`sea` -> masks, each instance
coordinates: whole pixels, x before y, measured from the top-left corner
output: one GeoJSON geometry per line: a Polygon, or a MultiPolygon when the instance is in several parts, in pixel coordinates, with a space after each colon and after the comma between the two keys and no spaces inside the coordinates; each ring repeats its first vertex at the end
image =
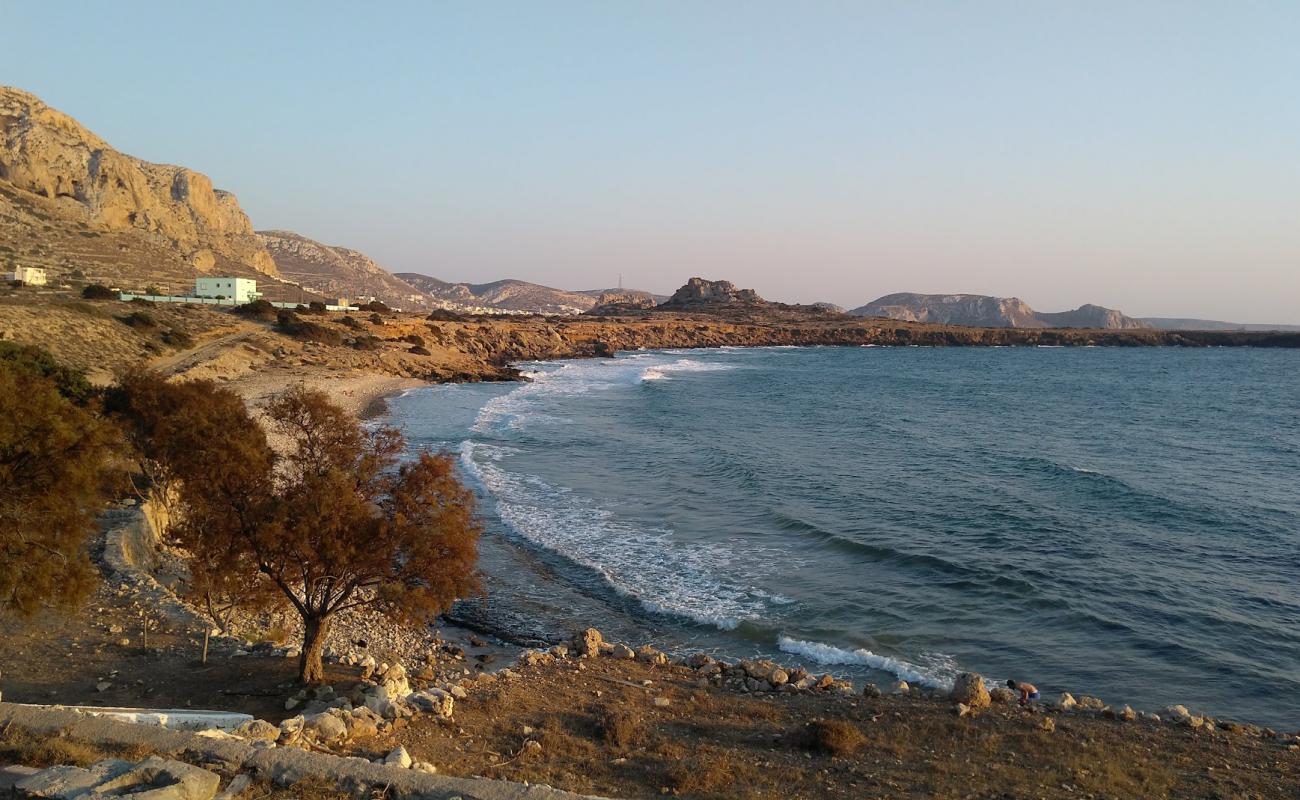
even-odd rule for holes
{"type": "Polygon", "coordinates": [[[728,657],[765,657],[854,680],[944,687],[961,671],[1034,682],[1048,697],[1064,690],[1150,711],[1180,702],[1195,711],[1292,730],[1300,727],[1300,352],[1262,349],[825,347],[642,351],[613,358],[520,364],[528,383],[432,385],[390,400],[390,422],[403,430],[411,447],[451,450],[479,498],[486,594],[458,605],[457,615],[519,642],[557,641],[591,625],[610,638],[684,654],[701,650],[728,657]]]}

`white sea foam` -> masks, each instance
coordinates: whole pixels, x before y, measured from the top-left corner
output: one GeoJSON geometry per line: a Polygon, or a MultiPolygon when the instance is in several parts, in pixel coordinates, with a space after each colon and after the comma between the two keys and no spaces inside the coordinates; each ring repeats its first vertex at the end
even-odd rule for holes
{"type": "Polygon", "coordinates": [[[666,380],[676,373],[700,373],[736,369],[736,364],[677,357],[671,352],[656,351],[636,354],[614,359],[525,365],[524,374],[532,380],[505,394],[491,399],[482,408],[471,430],[479,435],[499,431],[520,430],[530,424],[565,421],[545,412],[543,408],[553,408],[556,398],[579,395],[634,385],[644,381],[666,380]]]}
{"type": "MultiPolygon", "coordinates": [[[[728,577],[723,569],[739,562],[741,549],[726,541],[709,544],[687,544],[674,541],[671,530],[637,527],[569,489],[550,485],[538,476],[518,474],[505,469],[500,463],[513,449],[466,440],[461,447],[461,462],[472,477],[493,498],[498,516],[513,533],[532,544],[558,554],[599,574],[611,588],[636,600],[650,611],[679,616],[723,629],[733,629],[742,621],[760,618],[768,607],[768,596],[728,577]]],[[[747,546],[742,573],[752,578],[761,572],[762,563],[775,563],[774,554],[747,546]]]]}
{"type": "Polygon", "coordinates": [[[958,670],[954,660],[947,655],[930,653],[919,658],[926,664],[916,664],[887,656],[878,655],[864,648],[848,650],[822,643],[781,636],[778,642],[779,649],[784,652],[805,657],[822,665],[857,665],[888,672],[909,683],[945,689],[950,688],[958,670]]]}

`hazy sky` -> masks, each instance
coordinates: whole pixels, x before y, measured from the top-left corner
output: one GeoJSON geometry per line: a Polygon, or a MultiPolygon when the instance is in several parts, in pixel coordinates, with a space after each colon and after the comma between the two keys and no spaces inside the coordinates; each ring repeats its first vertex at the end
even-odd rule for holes
{"type": "Polygon", "coordinates": [[[1044,311],[1094,302],[1142,315],[1199,316],[1258,322],[1300,322],[1300,2],[1051,2],[673,2],[163,3],[0,0],[0,82],[31,90],[133,156],[193,166],[236,194],[258,228],[284,228],[365,251],[389,268],[476,282],[511,276],[573,289],[625,285],[669,292],[691,275],[730,279],[773,299],[858,305],[891,291],[969,292],[1019,296],[1044,311]]]}

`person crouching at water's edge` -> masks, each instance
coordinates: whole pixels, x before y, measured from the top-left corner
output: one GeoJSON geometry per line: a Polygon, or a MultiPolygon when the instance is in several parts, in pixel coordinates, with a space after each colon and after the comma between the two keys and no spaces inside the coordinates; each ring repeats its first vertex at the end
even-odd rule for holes
{"type": "Polygon", "coordinates": [[[1024,682],[1017,682],[1008,678],[1006,685],[1011,689],[1020,692],[1020,705],[1026,705],[1032,701],[1040,699],[1040,694],[1036,687],[1032,684],[1024,682]]]}

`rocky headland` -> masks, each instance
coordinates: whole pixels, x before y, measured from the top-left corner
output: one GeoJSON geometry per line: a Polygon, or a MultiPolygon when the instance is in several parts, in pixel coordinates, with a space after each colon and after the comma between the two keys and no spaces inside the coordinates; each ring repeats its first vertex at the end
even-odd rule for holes
{"type": "Polygon", "coordinates": [[[1077,309],[1061,312],[1038,312],[1018,298],[1007,298],[967,294],[930,294],[898,293],[885,296],[848,312],[854,316],[887,318],[905,321],[980,327],[1039,328],[1074,328],[1130,330],[1148,327],[1144,322],[1126,316],[1118,311],[1087,303],[1077,309]]]}

